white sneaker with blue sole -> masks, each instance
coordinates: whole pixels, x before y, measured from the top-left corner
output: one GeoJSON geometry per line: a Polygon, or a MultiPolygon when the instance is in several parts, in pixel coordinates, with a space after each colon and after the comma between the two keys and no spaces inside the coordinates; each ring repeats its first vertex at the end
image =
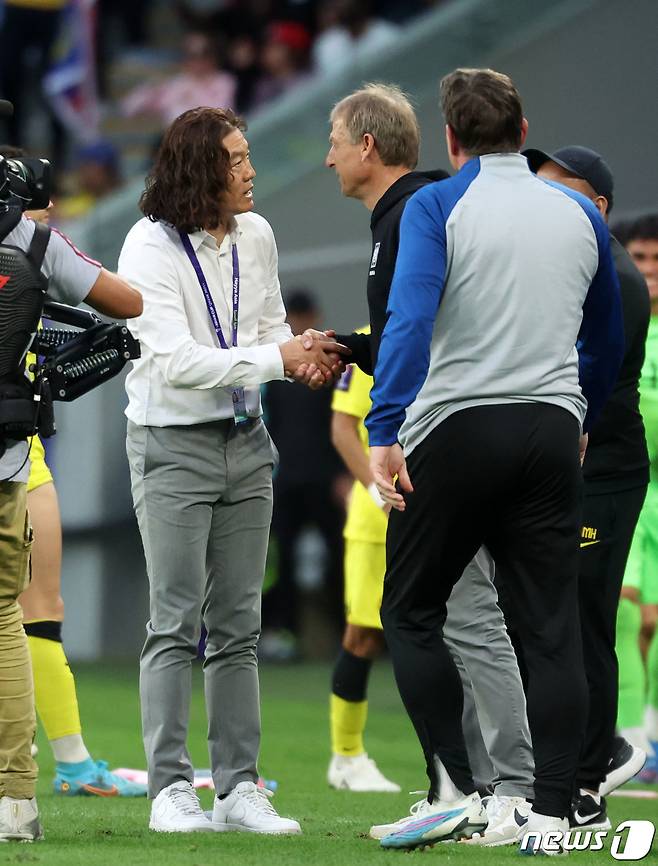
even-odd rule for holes
{"type": "Polygon", "coordinates": [[[382,838],[380,843],[383,848],[395,848],[410,849],[429,846],[439,842],[456,841],[469,838],[475,833],[482,832],[487,826],[487,814],[479,796],[476,792],[458,800],[450,802],[435,801],[422,808],[422,815],[403,823],[399,829],[382,838]]]}

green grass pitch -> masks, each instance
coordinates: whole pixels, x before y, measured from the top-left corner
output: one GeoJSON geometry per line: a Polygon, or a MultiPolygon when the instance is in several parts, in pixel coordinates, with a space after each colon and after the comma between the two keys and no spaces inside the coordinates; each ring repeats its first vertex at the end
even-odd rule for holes
{"type": "MultiPolygon", "coordinates": [[[[370,824],[401,817],[415,799],[404,792],[421,789],[426,784],[419,750],[398,696],[387,662],[375,666],[371,683],[366,747],[387,775],[402,784],[402,795],[353,794],[328,789],[325,778],[328,756],[327,722],[329,667],[318,665],[261,668],[263,733],[261,773],[280,782],[274,802],[280,813],[301,820],[303,836],[274,838],[235,833],[165,835],[148,832],[148,801],[54,796],[51,787],[53,765],[50,749],[41,731],[38,736],[40,771],[38,798],[46,836],[44,843],[0,845],[0,863],[58,866],[260,866],[362,866],[391,863],[410,856],[421,863],[464,864],[495,864],[519,857],[515,848],[478,849],[450,843],[410,854],[384,850],[366,836],[370,824]]],[[[96,667],[76,666],[76,675],[85,739],[95,758],[108,760],[111,766],[144,767],[139,725],[136,667],[96,667]]],[[[201,674],[196,671],[190,730],[190,750],[197,767],[208,767],[201,674]]],[[[613,826],[625,819],[649,819],[658,824],[658,800],[611,799],[608,806],[613,826]]],[[[615,863],[608,851],[571,853],[573,863],[615,863]]],[[[658,864],[656,842],[644,863],[658,864]]],[[[201,792],[204,808],[211,808],[212,793],[201,792]]]]}

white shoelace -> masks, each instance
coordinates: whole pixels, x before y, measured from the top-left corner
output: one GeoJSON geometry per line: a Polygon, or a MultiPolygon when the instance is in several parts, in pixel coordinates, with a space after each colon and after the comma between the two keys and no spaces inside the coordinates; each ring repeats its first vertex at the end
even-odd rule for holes
{"type": "Polygon", "coordinates": [[[191,787],[181,788],[178,787],[170,789],[168,796],[175,808],[185,815],[198,815],[202,812],[199,800],[194,791],[191,787]]]}
{"type": "MultiPolygon", "coordinates": [[[[400,819],[400,822],[404,822],[412,819],[419,818],[429,809],[430,805],[426,796],[424,798],[411,805],[409,812],[409,817],[400,819]]],[[[423,791],[412,791],[408,794],[413,795],[423,794],[423,791]]]]}
{"type": "Polygon", "coordinates": [[[502,817],[502,813],[506,810],[509,810],[511,806],[510,802],[504,798],[494,795],[491,796],[486,809],[489,824],[492,825],[502,817]]]}
{"type": "Polygon", "coordinates": [[[257,811],[262,814],[267,815],[278,816],[278,814],[272,805],[270,804],[269,799],[273,797],[273,792],[266,788],[259,788],[255,786],[250,790],[240,792],[240,797],[247,802],[257,811]]]}

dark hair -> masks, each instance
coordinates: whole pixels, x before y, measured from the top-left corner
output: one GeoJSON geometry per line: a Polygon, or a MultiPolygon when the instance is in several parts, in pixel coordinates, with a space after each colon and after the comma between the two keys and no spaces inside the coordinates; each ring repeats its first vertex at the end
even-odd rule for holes
{"type": "Polygon", "coordinates": [[[521,145],[523,113],[520,96],[512,81],[507,75],[488,69],[470,69],[462,68],[454,71],[442,79],[440,85],[441,106],[446,122],[450,126],[461,146],[469,154],[475,156],[488,153],[518,151],[521,145]]]}
{"type": "Polygon", "coordinates": [[[288,314],[306,314],[319,312],[319,307],[316,299],[314,295],[304,287],[295,287],[285,294],[284,305],[288,314]]]}
{"type": "Polygon", "coordinates": [[[231,172],[229,154],[222,145],[223,139],[235,129],[245,131],[246,125],[243,120],[228,109],[200,107],[185,112],[175,119],[166,131],[156,155],[154,164],[146,179],[145,189],[140,198],[139,207],[150,220],[167,222],[185,233],[218,226],[224,217],[223,202],[231,172]]]}
{"type": "Polygon", "coordinates": [[[624,246],[634,240],[658,240],[658,212],[648,212],[637,216],[618,220],[610,227],[611,232],[624,246]]]}

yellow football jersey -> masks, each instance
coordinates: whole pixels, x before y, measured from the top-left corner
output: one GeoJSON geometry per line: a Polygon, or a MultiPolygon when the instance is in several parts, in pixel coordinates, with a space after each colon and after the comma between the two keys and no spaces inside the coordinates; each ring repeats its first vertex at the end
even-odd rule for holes
{"type": "MultiPolygon", "coordinates": [[[[27,440],[30,445],[30,472],[28,482],[28,492],[46,483],[53,481],[52,475],[45,461],[45,451],[42,443],[38,435],[27,440]]],[[[36,356],[32,353],[27,353],[25,367],[31,379],[34,374],[30,372],[30,367],[36,363],[36,356]]],[[[38,328],[42,327],[41,321],[38,328]]]]}
{"type": "MultiPolygon", "coordinates": [[[[355,365],[349,365],[333,391],[332,410],[359,418],[358,432],[360,440],[367,454],[368,450],[368,436],[364,421],[371,408],[370,391],[373,385],[373,378],[362,371],[355,365]]],[[[387,518],[382,509],[377,506],[366,489],[359,481],[355,481],[353,487],[343,536],[347,539],[385,544],[387,522],[387,518]]],[[[369,333],[370,328],[362,328],[358,333],[369,333]]]]}

